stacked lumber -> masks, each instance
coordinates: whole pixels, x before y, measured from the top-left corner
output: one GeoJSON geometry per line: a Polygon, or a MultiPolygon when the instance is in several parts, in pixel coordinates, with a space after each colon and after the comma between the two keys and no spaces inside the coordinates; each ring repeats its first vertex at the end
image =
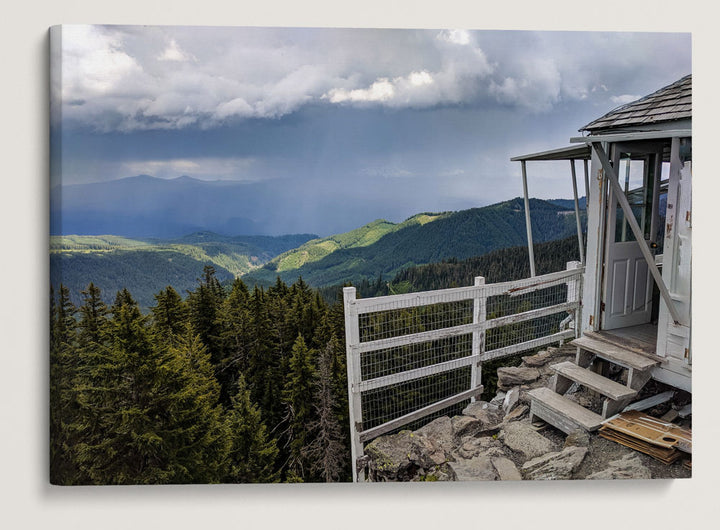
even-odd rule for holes
{"type": "Polygon", "coordinates": [[[692,453],[691,431],[680,427],[672,423],[658,419],[635,410],[631,410],[622,413],[604,423],[598,433],[605,438],[649,455],[666,464],[670,464],[676,461],[683,453],[692,453]]]}

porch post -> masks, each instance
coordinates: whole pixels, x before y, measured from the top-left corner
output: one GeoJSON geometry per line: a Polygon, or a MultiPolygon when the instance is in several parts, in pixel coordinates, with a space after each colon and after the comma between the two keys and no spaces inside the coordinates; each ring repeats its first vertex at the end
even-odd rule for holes
{"type": "Polygon", "coordinates": [[[605,177],[610,183],[639,246],[644,258],[666,304],[675,324],[680,324],[680,317],[668,290],[656,265],[652,254],[624,193],[618,181],[618,176],[615,170],[610,163],[604,150],[600,144],[596,142],[592,142],[591,144],[601,163],[605,173],[605,177]]]}
{"type": "Polygon", "coordinates": [[[532,231],[529,204],[526,169],[526,160],[521,160],[523,187],[524,197],[525,215],[527,236],[529,256],[530,270],[531,277],[535,277],[535,267],[534,252],[532,236],[532,231]]]}
{"type": "Polygon", "coordinates": [[[574,203],[579,249],[580,263],[585,264],[584,248],[582,231],[579,208],[576,173],[574,160],[570,159],[573,189],[574,203]]]}

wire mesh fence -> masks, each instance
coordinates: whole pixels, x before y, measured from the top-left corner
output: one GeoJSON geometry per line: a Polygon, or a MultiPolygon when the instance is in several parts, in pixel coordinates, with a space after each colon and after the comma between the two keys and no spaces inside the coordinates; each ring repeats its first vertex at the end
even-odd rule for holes
{"type": "Polygon", "coordinates": [[[483,390],[480,384],[482,362],[511,355],[574,337],[574,330],[567,327],[568,320],[578,319],[581,270],[579,262],[568,263],[568,270],[513,282],[485,285],[483,278],[476,278],[475,286],[356,300],[354,287],[344,289],[353,461],[363,454],[363,444],[380,435],[410,428],[415,429],[441,415],[456,415],[483,390]]]}

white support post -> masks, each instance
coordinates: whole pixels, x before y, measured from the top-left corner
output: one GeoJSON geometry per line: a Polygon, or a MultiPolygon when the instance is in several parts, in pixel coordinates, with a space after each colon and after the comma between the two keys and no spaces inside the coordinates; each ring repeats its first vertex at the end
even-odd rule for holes
{"type": "Polygon", "coordinates": [[[577,183],[576,173],[574,160],[570,160],[572,179],[575,214],[576,220],[576,224],[579,248],[579,252],[580,262],[584,264],[585,263],[584,250],[583,237],[578,198],[577,183]]]}
{"type": "MultiPolygon", "coordinates": [[[[580,302],[581,296],[581,277],[580,275],[567,282],[567,302],[569,303],[576,302],[580,302]]],[[[573,324],[576,338],[581,337],[581,304],[579,303],[577,307],[574,311],[574,320],[573,324]]],[[[571,261],[566,263],[566,270],[574,270],[579,269],[584,265],[578,261],[571,261]]]]}
{"type": "Polygon", "coordinates": [[[590,192],[589,185],[589,173],[588,160],[583,160],[584,170],[585,189],[586,207],[586,212],[588,208],[589,196],[590,192]]]}
{"type": "Polygon", "coordinates": [[[526,160],[521,160],[521,162],[524,198],[525,214],[527,237],[529,255],[530,273],[531,278],[536,276],[535,267],[534,252],[532,234],[531,218],[530,215],[528,189],[527,185],[526,160]]]}
{"type": "Polygon", "coordinates": [[[353,482],[365,481],[364,471],[358,472],[357,467],[358,459],[364,455],[363,445],[360,439],[360,432],[362,428],[362,406],[359,385],[361,380],[360,365],[360,355],[357,350],[360,341],[359,334],[358,312],[356,302],[356,289],[352,287],[344,287],[343,292],[345,325],[346,345],[346,359],[348,383],[348,396],[351,442],[351,450],[353,482]]]}
{"type": "MultiPolygon", "coordinates": [[[[473,324],[476,326],[480,325],[481,331],[473,331],[472,338],[472,356],[476,359],[471,366],[471,375],[470,390],[474,389],[480,385],[482,380],[482,361],[478,360],[485,349],[485,331],[484,326],[486,319],[486,299],[485,295],[478,292],[473,299],[473,324]]],[[[474,286],[479,287],[485,285],[485,277],[479,276],[474,278],[474,286]]],[[[475,396],[472,396],[471,403],[476,400],[475,396]]]]}

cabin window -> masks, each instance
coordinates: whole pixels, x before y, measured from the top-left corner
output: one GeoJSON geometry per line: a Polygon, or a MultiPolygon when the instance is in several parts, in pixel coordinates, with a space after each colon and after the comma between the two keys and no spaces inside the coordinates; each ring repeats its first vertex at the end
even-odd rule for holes
{"type": "MultiPolygon", "coordinates": [[[[633,159],[625,155],[619,159],[618,177],[636,220],[646,238],[650,240],[652,213],[652,201],[653,195],[652,184],[654,180],[653,170],[648,157],[641,159],[633,159]]],[[[616,219],[615,242],[624,242],[636,240],[620,204],[616,208],[616,219]]]]}

